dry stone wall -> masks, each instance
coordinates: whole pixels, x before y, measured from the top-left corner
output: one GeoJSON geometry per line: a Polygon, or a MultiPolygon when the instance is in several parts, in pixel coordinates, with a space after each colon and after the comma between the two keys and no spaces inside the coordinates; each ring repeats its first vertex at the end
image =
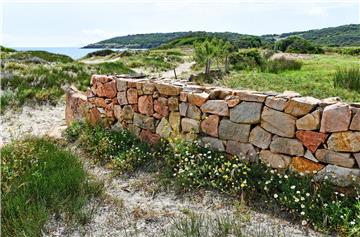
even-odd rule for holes
{"type": "Polygon", "coordinates": [[[162,138],[167,138],[177,136],[187,140],[193,140],[198,139],[202,145],[253,161],[261,160],[273,168],[290,169],[304,173],[315,174],[314,179],[319,180],[328,177],[340,186],[346,186],[350,184],[353,178],[360,175],[360,107],[355,104],[351,105],[331,100],[321,100],[311,97],[302,97],[298,94],[293,92],[286,92],[282,94],[268,93],[199,86],[179,81],[170,81],[146,79],[139,79],[117,76],[94,75],[91,79],[92,87],[86,92],[86,96],[74,90],[69,90],[67,98],[66,119],[69,124],[74,120],[85,118],[93,124],[101,122],[110,127],[119,127],[126,128],[144,141],[153,144],[157,143],[162,138]]]}

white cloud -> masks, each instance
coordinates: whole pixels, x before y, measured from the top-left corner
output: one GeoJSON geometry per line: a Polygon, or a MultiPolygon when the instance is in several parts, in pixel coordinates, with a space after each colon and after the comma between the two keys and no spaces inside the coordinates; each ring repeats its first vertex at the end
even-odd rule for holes
{"type": "Polygon", "coordinates": [[[121,34],[118,32],[110,31],[106,31],[101,29],[95,28],[97,29],[86,29],[82,30],[82,34],[83,33],[90,36],[94,36],[100,38],[108,38],[118,36],[121,34]]]}
{"type": "Polygon", "coordinates": [[[330,8],[324,7],[311,7],[307,10],[307,14],[313,16],[328,16],[328,9],[330,8]]]}

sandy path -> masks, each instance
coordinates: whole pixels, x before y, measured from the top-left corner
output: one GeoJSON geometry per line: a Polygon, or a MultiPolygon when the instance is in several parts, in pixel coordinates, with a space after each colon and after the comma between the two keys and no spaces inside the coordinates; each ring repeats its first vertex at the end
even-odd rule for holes
{"type": "MultiPolygon", "coordinates": [[[[175,68],[176,73],[178,77],[182,75],[181,74],[191,71],[191,67],[196,63],[194,62],[185,62],[179,65],[175,68]]],[[[170,79],[175,78],[174,71],[174,70],[169,70],[162,73],[161,72],[161,77],[166,79],[170,79]]]]}

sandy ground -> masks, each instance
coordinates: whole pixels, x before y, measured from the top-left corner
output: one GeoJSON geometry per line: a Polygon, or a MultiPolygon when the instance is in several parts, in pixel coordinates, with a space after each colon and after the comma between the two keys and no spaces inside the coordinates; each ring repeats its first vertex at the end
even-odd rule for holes
{"type": "Polygon", "coordinates": [[[48,135],[54,137],[61,137],[61,131],[66,128],[65,118],[65,108],[64,103],[56,106],[45,105],[41,106],[25,106],[19,111],[7,110],[1,117],[1,121],[0,130],[1,138],[0,143],[3,144],[7,143],[13,139],[18,139],[30,135],[41,136],[48,135]]]}
{"type": "MultiPolygon", "coordinates": [[[[71,147],[84,161],[84,166],[88,173],[105,184],[103,199],[92,200],[85,209],[91,213],[89,222],[83,226],[70,224],[65,221],[62,216],[53,216],[45,226],[43,232],[43,236],[86,236],[90,237],[105,236],[162,236],[167,229],[179,218],[184,216],[187,211],[210,217],[236,217],[241,223],[247,236],[320,236],[320,235],[299,225],[245,208],[240,211],[233,206],[236,200],[212,191],[202,191],[195,193],[187,193],[179,196],[172,190],[166,190],[156,182],[156,173],[139,172],[130,177],[122,176],[114,176],[112,170],[92,163],[90,159],[85,157],[77,147],[71,147]]],[[[20,112],[8,111],[1,117],[1,138],[4,143],[23,137],[29,134],[38,136],[47,135],[59,138],[65,127],[64,114],[64,105],[56,106],[39,106],[31,107],[25,106],[20,112]]]]}

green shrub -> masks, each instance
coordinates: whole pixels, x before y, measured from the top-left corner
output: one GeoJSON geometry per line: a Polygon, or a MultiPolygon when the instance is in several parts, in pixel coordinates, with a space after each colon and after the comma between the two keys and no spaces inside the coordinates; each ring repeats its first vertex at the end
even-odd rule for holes
{"type": "Polygon", "coordinates": [[[277,41],[275,44],[275,49],[284,52],[293,53],[314,54],[319,54],[324,53],[324,50],[320,47],[313,44],[311,42],[304,39],[298,36],[288,36],[290,37],[277,41]]]}
{"type": "Polygon", "coordinates": [[[15,52],[17,51],[11,48],[5,47],[1,45],[0,46],[0,52],[15,52]]]}
{"type": "Polygon", "coordinates": [[[147,144],[142,142],[132,134],[126,130],[110,130],[98,125],[94,127],[88,124],[86,124],[75,122],[65,130],[65,135],[69,141],[73,141],[78,140],[81,146],[96,159],[103,164],[106,163],[120,172],[130,172],[143,165],[153,158],[150,150],[150,146],[147,144]]]}
{"type": "Polygon", "coordinates": [[[103,50],[99,50],[92,52],[91,52],[85,55],[83,58],[89,58],[98,56],[102,57],[110,55],[116,52],[110,49],[101,49],[103,50]]]}
{"type": "Polygon", "coordinates": [[[242,50],[237,52],[230,55],[229,60],[230,63],[235,70],[251,70],[258,67],[263,65],[264,64],[264,60],[259,50],[255,49],[251,49],[247,50],[242,50]]]}
{"type": "Polygon", "coordinates": [[[338,69],[334,75],[334,86],[336,87],[340,87],[360,92],[360,69],[358,68],[353,67],[349,68],[342,68],[338,69]]]}
{"type": "Polygon", "coordinates": [[[261,70],[266,72],[273,73],[278,73],[283,71],[292,70],[300,70],[302,66],[302,62],[292,59],[288,59],[284,57],[282,57],[275,59],[271,60],[267,60],[265,64],[262,65],[261,70]]]}
{"type": "Polygon", "coordinates": [[[98,195],[101,190],[101,186],[88,179],[78,158],[69,152],[59,147],[48,140],[35,138],[30,138],[22,141],[17,141],[5,146],[1,150],[1,168],[2,184],[1,189],[2,193],[1,206],[1,228],[2,236],[40,236],[42,227],[48,219],[52,213],[65,213],[79,222],[84,215],[82,208],[93,195],[98,195]]]}
{"type": "Polygon", "coordinates": [[[40,51],[34,50],[36,51],[17,51],[10,54],[6,57],[6,58],[14,60],[29,60],[34,57],[42,59],[46,61],[47,62],[68,63],[75,61],[70,57],[66,55],[52,53],[45,51],[40,51]]]}

